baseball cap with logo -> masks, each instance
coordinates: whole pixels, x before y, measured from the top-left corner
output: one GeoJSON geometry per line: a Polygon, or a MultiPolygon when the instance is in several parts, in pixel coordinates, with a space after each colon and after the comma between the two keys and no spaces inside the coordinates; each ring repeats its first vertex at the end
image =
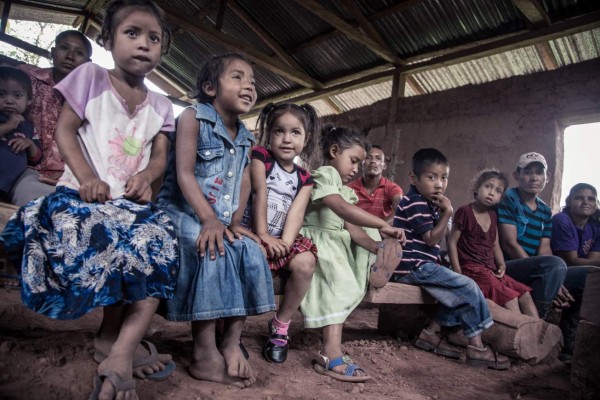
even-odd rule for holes
{"type": "Polygon", "coordinates": [[[522,169],[526,167],[530,164],[534,162],[542,163],[541,164],[547,171],[548,167],[546,160],[541,154],[534,152],[530,152],[522,155],[520,157],[517,164],[517,168],[522,169]]]}

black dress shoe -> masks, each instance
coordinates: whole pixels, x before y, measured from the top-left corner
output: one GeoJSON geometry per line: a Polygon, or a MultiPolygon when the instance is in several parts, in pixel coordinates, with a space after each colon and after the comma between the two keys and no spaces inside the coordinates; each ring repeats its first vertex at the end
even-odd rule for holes
{"type": "Polygon", "coordinates": [[[275,329],[272,325],[272,319],[268,324],[269,332],[270,332],[267,340],[263,348],[263,355],[267,361],[275,363],[283,363],[287,359],[287,355],[289,347],[288,343],[286,342],[290,340],[289,335],[283,335],[275,333],[275,329]],[[272,339],[285,340],[286,344],[282,346],[277,345],[271,341],[272,339]]]}

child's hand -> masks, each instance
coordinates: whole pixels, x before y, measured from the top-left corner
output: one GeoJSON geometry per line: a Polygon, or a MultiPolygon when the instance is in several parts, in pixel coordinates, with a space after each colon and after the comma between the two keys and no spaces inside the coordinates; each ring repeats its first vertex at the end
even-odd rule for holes
{"type": "Polygon", "coordinates": [[[278,259],[284,256],[288,253],[289,249],[283,240],[274,237],[268,234],[262,234],[258,237],[266,244],[266,248],[268,255],[271,259],[278,259]]]}
{"type": "Polygon", "coordinates": [[[19,125],[19,124],[25,120],[23,116],[19,114],[13,113],[11,113],[6,123],[11,129],[16,129],[19,125]]]}
{"type": "Polygon", "coordinates": [[[260,239],[260,238],[249,229],[237,223],[232,222],[228,229],[233,235],[236,239],[241,240],[243,235],[251,239],[256,242],[260,245],[261,244],[260,239]]]}
{"type": "Polygon", "coordinates": [[[213,261],[216,257],[216,252],[217,250],[220,256],[224,256],[224,245],[223,238],[225,234],[230,242],[234,242],[234,234],[230,231],[229,231],[216,217],[203,223],[203,225],[199,235],[196,241],[196,246],[201,258],[204,257],[208,248],[209,257],[213,261]]]}
{"type": "Polygon", "coordinates": [[[82,182],[79,189],[79,193],[82,200],[89,203],[96,202],[104,203],[106,201],[111,199],[110,190],[109,185],[105,182],[98,178],[95,178],[82,182]]]}
{"type": "Polygon", "coordinates": [[[387,225],[379,229],[380,232],[384,237],[388,236],[396,238],[400,241],[403,246],[406,242],[406,239],[405,234],[403,229],[393,227],[388,224],[385,224],[387,225]]]}
{"type": "Polygon", "coordinates": [[[562,284],[557,295],[553,301],[552,303],[552,307],[560,309],[570,307],[570,303],[575,301],[571,294],[569,292],[562,284]]]}
{"type": "Polygon", "coordinates": [[[494,274],[498,279],[502,279],[504,277],[506,270],[506,266],[502,264],[498,266],[496,272],[494,272],[494,274]]]}
{"type": "Polygon", "coordinates": [[[29,147],[34,145],[33,141],[25,137],[20,136],[10,139],[7,144],[15,154],[21,153],[23,151],[27,150],[29,147]]]}
{"type": "Polygon", "coordinates": [[[148,203],[152,198],[152,193],[151,182],[150,182],[139,174],[131,176],[126,182],[124,197],[131,200],[136,202],[142,204],[148,203]]]}
{"type": "Polygon", "coordinates": [[[447,213],[448,211],[451,215],[453,211],[453,209],[451,203],[449,198],[448,198],[442,194],[433,194],[435,195],[431,195],[432,199],[432,203],[438,207],[443,213],[447,213]]]}

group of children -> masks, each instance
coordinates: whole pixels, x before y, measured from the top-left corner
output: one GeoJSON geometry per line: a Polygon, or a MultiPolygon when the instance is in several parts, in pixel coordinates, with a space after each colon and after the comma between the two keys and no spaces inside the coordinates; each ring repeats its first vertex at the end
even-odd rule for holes
{"type": "MultiPolygon", "coordinates": [[[[288,331],[292,314],[300,307],[306,328],[323,328],[323,345],[313,366],[316,371],[342,381],[365,381],[371,378],[341,350],[343,322],[361,301],[368,287],[369,273],[375,279],[397,267],[391,280],[421,286],[440,302],[434,321],[419,336],[417,346],[451,357],[459,356],[441,332],[460,325],[469,341],[467,363],[501,370],[509,367],[509,360],[491,351],[481,340],[481,332],[493,325],[483,294],[511,308],[536,316],[527,287],[507,278],[498,241],[495,214],[489,210],[499,201],[508,183],[497,171],[484,171],[474,188],[475,202],[458,210],[450,236],[450,255],[454,272],[437,264],[439,245],[454,210],[444,194],[448,180],[448,161],[437,149],[420,149],[413,158],[410,190],[397,209],[393,225],[355,206],[356,196],[346,185],[353,179],[371,146],[360,133],[348,127],[320,126],[316,111],[309,105],[267,105],[260,114],[256,138],[238,118],[252,109],[257,99],[253,68],[243,56],[232,54],[212,58],[201,69],[195,90],[197,104],[182,111],[176,127],[169,101],[147,90],[143,81],[169,47],[170,39],[161,11],[151,0],[115,0],[108,6],[99,41],[112,55],[116,66],[110,71],[86,62],[54,86],[65,102],[56,129],[56,142],[66,166],[54,192],[22,206],[0,237],[5,252],[21,265],[22,299],[29,308],[53,318],[74,319],[97,307],[103,307],[103,322],[94,339],[94,360],[100,364],[91,398],[135,398],[135,377],[161,381],[176,368],[169,355],[158,354],[153,344],[142,339],[162,298],[166,304],[165,318],[174,321],[191,321],[193,344],[189,374],[198,379],[249,387],[256,378],[240,340],[246,317],[275,310],[271,271],[284,270],[289,274],[280,306],[269,322],[263,356],[271,362],[285,362],[288,351],[288,331]],[[311,173],[295,163],[296,156],[309,163],[320,149],[323,165],[311,173]],[[165,174],[155,204],[150,185],[165,174]],[[216,332],[221,319],[225,328],[218,342],[216,332]],[[480,291],[469,275],[483,287],[480,291]]],[[[25,82],[17,91],[0,94],[11,98],[0,111],[10,114],[0,130],[10,133],[7,144],[13,151],[26,149],[29,163],[39,157],[34,135],[15,135],[24,131],[22,119],[10,115],[22,113],[29,99],[25,82]]]]}

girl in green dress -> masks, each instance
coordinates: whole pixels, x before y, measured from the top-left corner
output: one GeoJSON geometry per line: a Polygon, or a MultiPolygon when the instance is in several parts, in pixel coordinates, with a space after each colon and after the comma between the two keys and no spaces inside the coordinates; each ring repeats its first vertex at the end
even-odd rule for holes
{"type": "MultiPolygon", "coordinates": [[[[324,165],[313,172],[314,186],[300,234],[312,240],[317,246],[319,254],[314,275],[309,289],[301,304],[306,328],[323,328],[323,346],[314,365],[316,371],[341,381],[358,382],[368,381],[370,377],[347,356],[343,354],[341,343],[343,324],[350,313],[361,301],[367,289],[369,269],[375,254],[382,254],[383,245],[379,232],[404,241],[404,232],[354,205],[358,200],[352,189],[344,185],[352,180],[371,146],[361,134],[351,128],[327,126],[322,129],[322,153],[324,165]],[[377,228],[367,231],[361,227],[377,228]]],[[[400,245],[393,239],[388,248],[395,253],[395,259],[400,262],[400,245]]]]}

